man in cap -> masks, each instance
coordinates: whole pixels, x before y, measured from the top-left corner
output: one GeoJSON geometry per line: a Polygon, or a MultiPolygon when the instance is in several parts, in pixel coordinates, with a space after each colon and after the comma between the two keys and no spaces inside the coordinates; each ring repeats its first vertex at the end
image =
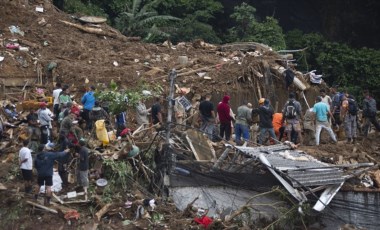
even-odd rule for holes
{"type": "Polygon", "coordinates": [[[53,169],[54,161],[64,157],[68,154],[70,150],[68,149],[65,150],[61,152],[50,152],[52,149],[47,145],[40,145],[39,148],[39,152],[36,157],[34,164],[37,171],[38,179],[38,184],[39,186],[37,191],[35,195],[36,200],[37,199],[41,186],[45,185],[46,196],[45,199],[45,204],[50,204],[51,194],[52,196],[51,187],[53,184],[53,169]]]}
{"type": "Polygon", "coordinates": [[[273,127],[272,121],[273,119],[273,110],[270,106],[270,102],[269,99],[265,99],[263,105],[256,109],[252,109],[252,114],[258,114],[259,116],[260,121],[259,123],[260,131],[259,144],[263,144],[264,138],[267,133],[268,132],[273,139],[277,140],[273,127]]]}

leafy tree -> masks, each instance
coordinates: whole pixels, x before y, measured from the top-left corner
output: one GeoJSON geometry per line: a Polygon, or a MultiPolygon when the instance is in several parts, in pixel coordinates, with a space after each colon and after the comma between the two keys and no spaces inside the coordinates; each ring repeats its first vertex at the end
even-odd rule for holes
{"type": "Polygon", "coordinates": [[[272,17],[267,17],[263,22],[259,22],[255,20],[254,14],[257,10],[252,6],[244,2],[239,6],[234,7],[234,13],[230,17],[236,22],[236,26],[230,28],[228,40],[231,41],[251,41],[263,43],[268,45],[272,47],[277,50],[286,48],[285,42],[285,38],[282,29],[279,25],[277,20],[272,17]]]}
{"type": "Polygon", "coordinates": [[[262,43],[266,44],[270,46],[276,50],[280,50],[285,48],[286,46],[284,34],[283,35],[282,28],[278,25],[278,21],[275,18],[271,17],[267,17],[266,20],[261,23],[256,22],[252,23],[252,27],[250,33],[251,34],[241,40],[246,41],[253,41],[262,43]]]}
{"type": "Polygon", "coordinates": [[[183,41],[191,41],[195,39],[202,39],[207,42],[211,43],[215,43],[217,44],[222,42],[213,29],[212,26],[206,23],[199,22],[199,21],[191,17],[188,17],[184,19],[177,25],[178,29],[172,38],[172,41],[175,43],[183,41]]]}
{"type": "Polygon", "coordinates": [[[107,15],[103,9],[98,5],[91,2],[92,1],[83,2],[79,0],[65,0],[65,3],[64,8],[66,12],[71,13],[80,13],[85,15],[100,16],[107,17],[107,15]]]}
{"type": "Polygon", "coordinates": [[[126,6],[126,10],[120,14],[120,16],[116,18],[116,27],[124,34],[131,36],[140,36],[144,38],[148,41],[155,35],[156,36],[167,37],[171,36],[164,29],[163,25],[167,25],[170,21],[177,21],[181,19],[168,15],[159,15],[157,11],[154,8],[155,1],[146,2],[146,4],[141,0],[133,0],[131,6],[127,4],[126,6]]]}
{"type": "Polygon", "coordinates": [[[253,6],[246,4],[248,3],[243,2],[241,5],[237,6],[234,7],[234,13],[229,17],[236,21],[236,26],[232,29],[235,31],[230,31],[237,35],[239,39],[242,39],[248,36],[249,36],[250,29],[253,23],[256,21],[254,15],[256,11],[256,10],[253,6]]]}

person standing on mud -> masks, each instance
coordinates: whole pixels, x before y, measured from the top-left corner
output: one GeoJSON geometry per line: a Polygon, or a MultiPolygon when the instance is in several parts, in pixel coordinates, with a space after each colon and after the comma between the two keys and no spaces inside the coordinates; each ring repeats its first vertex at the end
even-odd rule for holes
{"type": "Polygon", "coordinates": [[[243,137],[245,143],[249,142],[250,137],[249,132],[249,125],[251,124],[252,120],[252,113],[250,109],[248,107],[245,102],[240,106],[238,107],[237,112],[235,124],[235,141],[237,145],[241,144],[241,137],[243,137]]]}
{"type": "Polygon", "coordinates": [[[59,106],[60,108],[60,103],[59,99],[61,91],[62,91],[61,84],[62,83],[56,83],[56,89],[53,90],[53,96],[54,100],[53,105],[53,111],[55,116],[54,119],[56,122],[58,119],[60,110],[59,106]]]}
{"type": "Polygon", "coordinates": [[[29,140],[24,140],[23,143],[23,147],[20,149],[19,154],[19,161],[20,167],[24,181],[25,181],[25,193],[31,193],[32,191],[32,175],[33,163],[31,153],[31,148],[30,150],[27,146],[29,145],[29,140]]]}
{"type": "Polygon", "coordinates": [[[340,115],[341,101],[342,95],[341,93],[337,91],[337,86],[332,86],[331,89],[332,97],[331,112],[333,115],[334,119],[332,123],[333,127],[338,131],[339,131],[339,127],[341,124],[341,119],[340,115]]]}
{"type": "Polygon", "coordinates": [[[143,98],[142,97],[136,106],[136,121],[139,126],[149,124],[148,117],[149,113],[151,112],[151,108],[147,109],[145,103],[145,99],[143,98]]]}
{"type": "Polygon", "coordinates": [[[95,98],[94,94],[95,88],[94,86],[91,86],[89,90],[85,93],[81,99],[81,101],[83,105],[83,112],[82,116],[83,118],[86,122],[86,129],[89,131],[93,130],[92,129],[92,122],[89,116],[90,111],[92,111],[92,110],[95,105],[95,98]]]}
{"type": "Polygon", "coordinates": [[[50,132],[51,126],[51,121],[54,119],[49,115],[49,111],[47,108],[47,103],[45,102],[41,102],[40,104],[40,108],[37,113],[38,114],[38,118],[40,122],[40,126],[41,138],[40,142],[41,144],[45,144],[51,141],[51,130],[50,132]]]}
{"type": "Polygon", "coordinates": [[[316,99],[316,103],[313,108],[313,112],[316,114],[316,135],[315,133],[316,145],[318,146],[320,142],[320,135],[322,128],[326,129],[334,142],[335,143],[337,143],[337,140],[328,120],[328,116],[329,114],[331,118],[332,116],[332,121],[334,121],[334,117],[333,117],[331,112],[328,108],[327,104],[326,104],[322,102],[322,99],[319,95],[316,99]]]}
{"type": "Polygon", "coordinates": [[[277,140],[273,126],[273,116],[274,112],[272,108],[270,107],[270,103],[269,99],[265,99],[263,105],[256,109],[252,109],[252,116],[256,115],[254,114],[259,114],[259,120],[260,118],[259,125],[260,129],[259,144],[262,145],[264,141],[265,137],[265,136],[268,132],[269,134],[273,140],[277,140]]]}
{"type": "Polygon", "coordinates": [[[303,143],[301,124],[303,120],[302,108],[300,103],[295,99],[295,94],[290,92],[289,96],[289,100],[286,102],[282,111],[283,115],[283,124],[285,120],[286,121],[286,125],[285,129],[289,141],[292,141],[292,137],[291,134],[293,130],[298,134],[299,139],[299,143],[303,143]]]}
{"type": "Polygon", "coordinates": [[[76,146],[77,153],[76,155],[79,159],[78,165],[77,176],[77,181],[79,185],[83,187],[85,195],[85,199],[86,201],[88,197],[87,194],[87,189],[89,185],[88,173],[89,167],[89,151],[86,147],[86,142],[84,139],[80,139],[82,140],[79,140],[79,146],[76,146]]]}
{"type": "Polygon", "coordinates": [[[38,179],[38,184],[39,186],[35,194],[35,199],[38,199],[38,195],[42,186],[45,185],[45,189],[46,193],[45,201],[44,203],[48,205],[50,204],[51,195],[52,195],[51,187],[53,184],[53,169],[54,161],[64,157],[68,154],[70,150],[68,149],[65,150],[61,152],[47,152],[52,150],[47,146],[49,145],[40,145],[39,148],[39,152],[36,157],[34,164],[37,171],[38,179]]]}
{"type": "Polygon", "coordinates": [[[215,120],[216,116],[214,110],[214,106],[212,102],[210,101],[211,99],[211,94],[207,94],[204,101],[200,102],[199,109],[201,117],[201,122],[202,122],[200,130],[207,134],[209,139],[213,141],[213,131],[215,127],[215,120]]]}
{"type": "Polygon", "coordinates": [[[220,103],[218,104],[217,109],[218,116],[220,124],[220,136],[226,140],[229,141],[231,136],[232,123],[233,119],[230,112],[231,110],[229,103],[230,97],[231,96],[225,95],[220,103]]]}
{"type": "Polygon", "coordinates": [[[344,95],[342,98],[341,115],[342,119],[344,122],[346,136],[347,140],[347,144],[354,143],[356,142],[356,138],[357,136],[356,132],[357,128],[357,113],[358,111],[357,104],[352,95],[348,95],[348,96],[344,95]]]}
{"type": "Polygon", "coordinates": [[[367,137],[371,123],[373,124],[378,132],[380,132],[380,124],[379,124],[376,116],[377,114],[376,100],[372,97],[371,97],[369,92],[368,90],[364,90],[363,93],[364,98],[363,103],[363,118],[365,119],[363,127],[364,136],[367,137]]]}

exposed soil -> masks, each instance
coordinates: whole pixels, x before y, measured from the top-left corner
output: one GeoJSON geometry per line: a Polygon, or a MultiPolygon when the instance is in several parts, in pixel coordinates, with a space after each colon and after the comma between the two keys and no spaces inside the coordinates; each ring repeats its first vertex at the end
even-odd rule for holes
{"type": "MultiPolygon", "coordinates": [[[[273,84],[269,84],[252,73],[252,68],[261,73],[265,72],[263,59],[271,66],[278,64],[279,55],[270,51],[264,51],[261,57],[253,57],[236,51],[224,52],[218,51],[216,46],[200,45],[199,41],[192,43],[184,43],[173,47],[135,42],[125,42],[119,39],[86,33],[64,24],[60,20],[78,23],[69,15],[58,11],[49,3],[44,4],[45,13],[35,12],[36,1],[29,1],[29,5],[23,5],[18,1],[0,1],[0,56],[6,57],[0,64],[0,78],[21,87],[26,79],[33,79],[28,88],[32,90],[34,86],[45,87],[51,91],[53,87],[53,79],[46,69],[50,62],[57,63],[55,74],[57,81],[70,85],[72,92],[80,96],[84,86],[95,85],[99,87],[107,86],[112,79],[122,88],[133,88],[143,83],[161,86],[167,90],[167,75],[171,69],[176,68],[179,74],[209,66],[206,72],[211,79],[204,79],[195,73],[177,77],[177,83],[182,87],[189,87],[192,91],[190,95],[198,94],[213,93],[215,103],[219,101],[224,93],[228,92],[232,97],[231,102],[234,110],[244,100],[252,101],[255,106],[259,97],[256,84],[259,84],[263,95],[267,95],[281,107],[287,98],[288,91],[281,76],[272,73],[273,84]],[[29,47],[29,52],[7,49],[5,45],[15,38],[19,39],[21,44],[29,47]],[[37,78],[38,62],[42,65],[44,82],[41,86],[34,83],[37,78]],[[25,35],[12,35],[8,28],[12,25],[19,26],[25,35]],[[188,65],[180,65],[177,58],[185,54],[189,59],[188,65]],[[42,18],[47,22],[40,25],[42,18]],[[90,83],[85,83],[87,78],[90,83]],[[237,57],[236,61],[231,59],[237,57]]],[[[78,228],[89,229],[98,224],[101,229],[194,229],[196,225],[191,223],[192,219],[181,217],[182,213],[177,210],[173,204],[161,202],[157,207],[156,212],[164,215],[163,221],[153,224],[148,219],[143,219],[133,225],[123,226],[122,221],[126,219],[131,220],[135,217],[135,209],[115,208],[99,222],[94,221],[94,211],[83,205],[74,206],[82,216],[78,221],[73,221],[70,226],[64,218],[42,211],[33,209],[24,202],[30,198],[22,192],[22,180],[17,172],[17,159],[0,164],[0,180],[9,190],[0,191],[0,221],[5,229],[56,229],[60,225],[62,230],[78,228]]],[[[380,146],[379,137],[373,133],[369,139],[360,140],[354,145],[341,141],[337,144],[330,144],[325,141],[319,146],[302,146],[301,149],[319,159],[336,163],[380,162],[380,146]]],[[[308,103],[312,104],[321,86],[313,85],[306,92],[308,103]]],[[[115,31],[107,25],[100,25],[104,31],[115,31]]],[[[0,163],[7,158],[9,154],[1,154],[0,163]]],[[[14,95],[20,101],[23,95],[14,95]]],[[[12,91],[12,87],[7,86],[7,92],[12,91]]],[[[66,192],[75,188],[71,186],[66,192]]]]}

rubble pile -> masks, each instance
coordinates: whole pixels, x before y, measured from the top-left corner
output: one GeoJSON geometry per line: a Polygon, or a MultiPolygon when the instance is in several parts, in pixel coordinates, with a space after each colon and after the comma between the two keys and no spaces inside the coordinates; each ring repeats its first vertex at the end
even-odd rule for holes
{"type": "MultiPolygon", "coordinates": [[[[40,101],[45,100],[51,109],[53,101],[50,95],[56,82],[69,85],[73,99],[79,101],[86,87],[94,85],[101,91],[109,86],[112,80],[119,88],[127,90],[143,84],[161,88],[164,95],[170,95],[169,72],[176,69],[176,89],[189,89],[185,96],[189,101],[197,96],[212,92],[215,105],[226,92],[231,96],[232,110],[246,100],[257,106],[259,98],[268,97],[278,112],[287,99],[288,92],[296,90],[304,109],[312,105],[321,88],[327,88],[323,80],[312,72],[305,74],[295,70],[291,54],[283,55],[262,44],[254,43],[236,43],[217,46],[198,40],[191,43],[172,44],[168,41],[160,45],[141,43],[138,38],[124,36],[98,18],[83,18],[59,12],[48,0],[42,3],[11,1],[1,1],[0,6],[0,97],[1,101],[0,122],[1,137],[0,152],[0,191],[1,203],[0,218],[4,216],[5,226],[16,228],[31,227],[35,221],[48,230],[54,224],[71,225],[94,229],[98,227],[110,229],[125,228],[183,229],[196,228],[199,224],[210,229],[237,228],[242,226],[231,219],[240,216],[243,211],[221,218],[217,216],[211,220],[203,209],[190,202],[183,211],[178,211],[165,190],[166,179],[162,172],[169,169],[172,173],[186,177],[193,172],[186,166],[191,165],[200,173],[215,173],[211,169],[223,154],[229,142],[213,142],[195,129],[185,131],[173,130],[168,137],[163,127],[138,126],[134,120],[134,109],[128,110],[128,130],[123,136],[117,137],[113,122],[108,126],[109,142],[103,143],[93,132],[85,133],[90,151],[90,176],[89,199],[85,199],[84,194],[75,187],[76,157],[68,165],[69,186],[57,190],[49,207],[21,192],[22,185],[18,161],[18,154],[22,141],[28,139],[28,128],[25,119],[31,109],[38,109],[40,101]],[[168,165],[166,156],[168,152],[176,156],[176,165],[168,165]],[[139,154],[130,155],[133,146],[138,146],[139,154]],[[32,211],[27,216],[24,212],[24,206],[32,211]],[[6,215],[7,211],[17,216],[6,215]]],[[[320,146],[301,146],[301,150],[324,162],[343,165],[371,162],[377,165],[380,160],[379,143],[375,140],[365,139],[355,145],[346,145],[342,143],[335,145],[324,143],[320,146]]],[[[344,188],[359,191],[380,191],[380,181],[379,170],[359,175],[359,180],[347,181],[344,188]]],[[[244,159],[236,159],[232,153],[226,152],[223,160],[237,162],[238,167],[244,168],[244,159]]],[[[56,125],[51,132],[54,140],[58,139],[59,134],[56,125]]],[[[164,108],[165,116],[169,108],[164,108]]],[[[220,162],[223,167],[229,166],[220,162]]],[[[255,143],[248,146],[256,147],[255,143]]]]}

